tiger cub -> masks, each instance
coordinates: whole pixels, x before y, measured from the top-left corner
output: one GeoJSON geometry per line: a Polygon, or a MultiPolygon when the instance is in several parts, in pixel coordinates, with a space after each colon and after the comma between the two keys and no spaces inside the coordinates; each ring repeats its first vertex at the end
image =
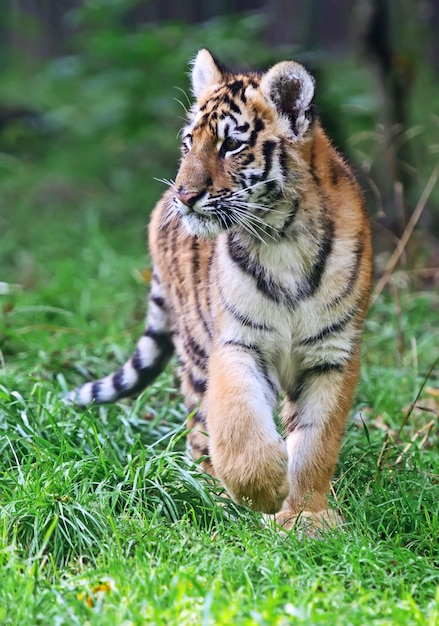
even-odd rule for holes
{"type": "Polygon", "coordinates": [[[191,78],[195,101],[182,134],[182,158],[175,182],[154,209],[149,229],[149,245],[154,265],[146,327],[131,358],[116,372],[96,382],[88,382],[69,395],[78,405],[111,402],[144,389],[162,370],[176,349],[181,386],[189,416],[188,442],[193,455],[207,471],[220,479],[233,499],[257,511],[276,514],[277,522],[289,530],[301,515],[319,526],[336,524],[336,515],[327,508],[327,495],[358,377],[361,329],[368,305],[371,282],[371,253],[370,232],[361,192],[348,166],[331,145],[313,112],[314,80],[302,66],[292,61],[280,62],[266,72],[233,73],[225,68],[205,49],[200,50],[193,64],[191,78]],[[279,435],[272,415],[281,397],[281,420],[285,436],[279,435]]]}

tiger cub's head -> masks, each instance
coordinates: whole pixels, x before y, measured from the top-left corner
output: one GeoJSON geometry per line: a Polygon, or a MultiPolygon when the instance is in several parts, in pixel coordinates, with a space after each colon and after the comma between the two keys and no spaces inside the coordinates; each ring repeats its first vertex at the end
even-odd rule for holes
{"type": "Polygon", "coordinates": [[[298,169],[300,147],[306,140],[311,123],[311,104],[314,93],[314,80],[301,65],[290,61],[278,63],[264,74],[255,72],[233,73],[222,67],[207,50],[202,49],[194,60],[192,71],[192,88],[196,101],[190,113],[190,120],[182,132],[182,160],[173,188],[173,203],[189,233],[206,238],[232,228],[240,228],[259,239],[264,239],[264,233],[272,234],[283,224],[282,207],[287,204],[291,205],[291,190],[294,196],[294,184],[298,169]]]}

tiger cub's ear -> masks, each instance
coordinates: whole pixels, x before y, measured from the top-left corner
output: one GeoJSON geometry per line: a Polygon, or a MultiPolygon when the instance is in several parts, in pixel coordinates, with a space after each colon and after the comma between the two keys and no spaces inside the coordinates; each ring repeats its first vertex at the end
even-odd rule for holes
{"type": "Polygon", "coordinates": [[[191,75],[192,89],[194,96],[197,98],[210,86],[221,82],[223,78],[222,68],[210,52],[206,49],[201,49],[198,53],[193,62],[191,75]]]}
{"type": "Polygon", "coordinates": [[[295,137],[300,137],[304,135],[311,122],[311,104],[314,94],[314,78],[299,64],[291,61],[285,61],[275,65],[262,77],[260,87],[265,96],[272,102],[279,113],[289,119],[291,128],[295,137]]]}

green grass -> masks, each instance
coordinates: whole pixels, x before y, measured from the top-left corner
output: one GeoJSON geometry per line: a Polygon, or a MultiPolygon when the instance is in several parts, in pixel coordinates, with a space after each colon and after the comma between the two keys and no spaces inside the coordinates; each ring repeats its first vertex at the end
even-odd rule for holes
{"type": "MultiPolygon", "coordinates": [[[[113,406],[80,411],[62,404],[62,393],[87,377],[108,372],[128,354],[142,326],[145,286],[139,276],[147,264],[139,246],[114,247],[112,236],[91,212],[80,228],[76,223],[68,233],[46,213],[35,226],[39,234],[28,253],[31,282],[23,289],[16,287],[1,297],[0,450],[0,624],[277,624],[439,624],[439,474],[437,396],[437,369],[425,380],[438,353],[437,295],[400,289],[401,314],[389,296],[380,297],[371,310],[365,335],[362,377],[334,483],[333,504],[339,507],[347,524],[320,541],[279,534],[270,523],[224,499],[220,486],[200,473],[184,452],[184,412],[171,368],[138,399],[113,406]],[[414,409],[404,424],[406,415],[421,388],[418,405],[430,410],[414,409]],[[61,242],[68,243],[68,253],[61,253],[61,242]],[[431,432],[419,431],[432,420],[431,432]]],[[[4,259],[3,266],[11,284],[21,281],[23,266],[4,259]]],[[[24,237],[16,227],[10,237],[24,237]]]]}
{"type": "MultiPolygon", "coordinates": [[[[235,20],[235,31],[227,26],[228,35],[198,33],[175,26],[149,33],[152,39],[122,37],[113,51],[106,33],[96,30],[92,52],[85,47],[74,61],[57,60],[28,79],[36,108],[46,111],[52,125],[30,137],[12,129],[0,136],[0,625],[228,625],[439,625],[439,457],[438,294],[414,290],[405,274],[395,277],[395,293],[384,293],[370,310],[364,339],[362,375],[333,485],[332,504],[344,514],[345,526],[318,540],[280,534],[269,522],[225,499],[219,484],[202,474],[184,452],[184,412],[172,367],[138,398],[114,406],[77,410],[62,403],[63,393],[85,380],[109,372],[129,354],[143,326],[148,275],[144,224],[153,201],[162,191],[151,177],[172,176],[177,156],[177,113],[170,103],[175,93],[150,93],[150,84],[181,82],[187,59],[206,39],[220,53],[229,49],[241,60],[263,52],[260,43],[249,46],[235,20]]],[[[21,82],[15,78],[3,83],[7,93],[24,96],[21,82]]]]}

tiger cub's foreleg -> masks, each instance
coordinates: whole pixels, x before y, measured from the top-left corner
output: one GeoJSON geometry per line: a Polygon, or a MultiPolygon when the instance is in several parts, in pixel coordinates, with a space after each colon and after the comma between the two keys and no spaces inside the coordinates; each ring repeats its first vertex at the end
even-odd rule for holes
{"type": "Polygon", "coordinates": [[[209,433],[209,450],[215,474],[220,478],[235,501],[255,510],[271,513],[278,511],[289,492],[287,473],[287,454],[284,441],[277,432],[273,419],[273,411],[277,401],[277,389],[260,361],[258,353],[248,345],[230,343],[214,346],[209,363],[209,384],[207,394],[207,422],[209,433]]]}
{"type": "Polygon", "coordinates": [[[352,361],[342,366],[317,366],[299,374],[295,385],[284,400],[281,415],[285,429],[288,454],[288,471],[290,490],[281,511],[276,515],[276,521],[288,530],[294,527],[300,515],[311,527],[335,526],[339,520],[337,515],[327,506],[327,494],[330,488],[330,482],[339,454],[345,425],[352,402],[359,369],[359,359],[357,355],[352,361]]]}

